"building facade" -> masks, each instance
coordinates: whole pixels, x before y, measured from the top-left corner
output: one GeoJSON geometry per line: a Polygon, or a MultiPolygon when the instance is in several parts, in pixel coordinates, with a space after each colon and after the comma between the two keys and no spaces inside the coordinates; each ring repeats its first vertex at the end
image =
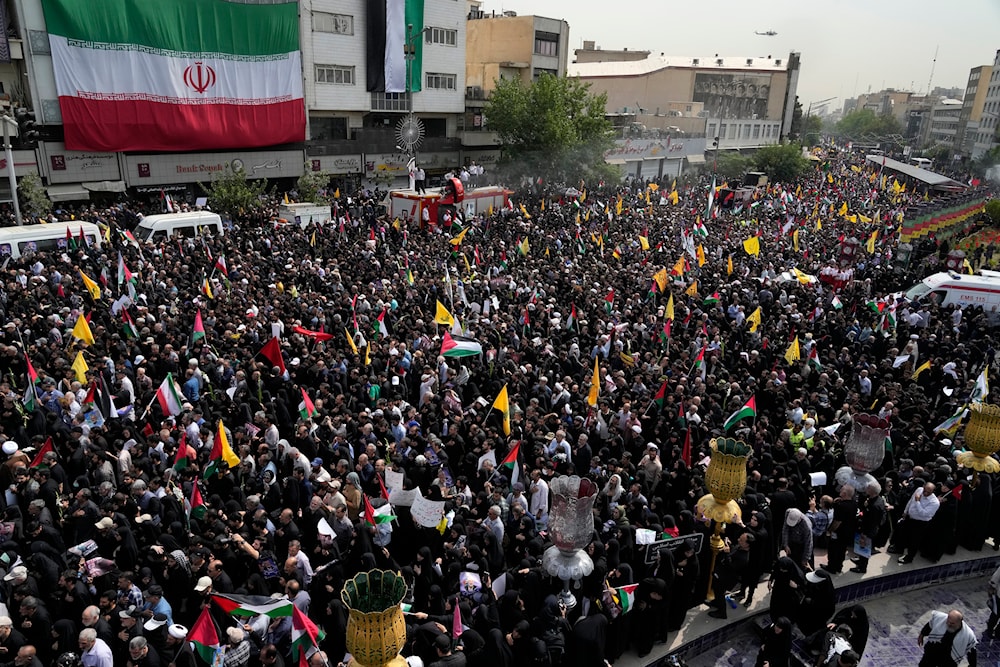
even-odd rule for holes
{"type": "Polygon", "coordinates": [[[944,98],[930,106],[929,113],[924,116],[920,144],[924,145],[943,146],[951,149],[955,148],[959,130],[959,123],[963,105],[961,100],[944,98]]]}
{"type": "Polygon", "coordinates": [[[643,127],[667,132],[669,136],[707,137],[711,143],[717,136],[720,149],[751,148],[778,143],[790,130],[800,67],[799,53],[792,52],[787,58],[736,58],[730,57],[682,58],[651,55],[640,60],[624,59],[627,52],[611,52],[607,60],[599,53],[585,49],[578,52],[578,62],[569,65],[568,74],[590,84],[594,92],[608,94],[608,113],[634,117],[634,122],[643,127]]]}
{"type": "Polygon", "coordinates": [[[980,157],[1000,144],[1000,48],[995,53],[995,59],[988,79],[981,78],[979,86],[986,88],[980,120],[974,127],[971,121],[966,133],[975,133],[971,154],[973,160],[980,157]]]}
{"type": "Polygon", "coordinates": [[[993,67],[989,65],[983,65],[971,69],[964,96],[962,108],[959,118],[958,130],[954,147],[955,151],[966,156],[971,154],[975,143],[976,129],[969,128],[977,128],[982,116],[988,88],[987,84],[992,74],[993,67]]]}

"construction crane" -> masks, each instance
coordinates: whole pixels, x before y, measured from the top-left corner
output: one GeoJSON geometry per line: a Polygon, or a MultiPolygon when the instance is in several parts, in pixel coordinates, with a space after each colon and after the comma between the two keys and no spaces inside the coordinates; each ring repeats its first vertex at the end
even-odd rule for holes
{"type": "Polygon", "coordinates": [[[823,105],[837,99],[837,97],[832,97],[821,100],[810,102],[807,111],[806,115],[807,117],[811,115],[811,111],[813,107],[816,107],[817,109],[823,105]]]}

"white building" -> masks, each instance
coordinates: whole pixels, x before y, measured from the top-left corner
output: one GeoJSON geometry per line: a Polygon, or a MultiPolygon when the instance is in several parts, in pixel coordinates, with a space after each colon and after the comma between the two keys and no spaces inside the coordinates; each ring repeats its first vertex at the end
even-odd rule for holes
{"type": "Polygon", "coordinates": [[[997,49],[989,81],[982,113],[978,125],[970,122],[966,130],[967,133],[975,133],[975,140],[972,151],[972,158],[976,159],[995,147],[1000,143],[1000,49],[997,49]]]}

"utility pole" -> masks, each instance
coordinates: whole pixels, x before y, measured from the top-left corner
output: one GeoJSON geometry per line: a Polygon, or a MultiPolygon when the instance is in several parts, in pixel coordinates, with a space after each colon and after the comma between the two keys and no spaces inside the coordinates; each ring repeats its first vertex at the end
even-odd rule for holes
{"type": "Polygon", "coordinates": [[[11,127],[17,128],[18,124],[14,119],[7,115],[1,115],[0,120],[3,126],[4,148],[8,171],[8,176],[12,197],[12,201],[17,225],[22,227],[23,221],[19,205],[13,155],[11,141],[11,127]]]}

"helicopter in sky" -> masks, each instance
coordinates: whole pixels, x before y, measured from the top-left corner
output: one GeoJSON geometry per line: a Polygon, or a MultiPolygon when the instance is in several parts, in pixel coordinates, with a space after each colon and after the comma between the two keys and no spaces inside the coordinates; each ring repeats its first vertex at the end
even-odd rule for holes
{"type": "Polygon", "coordinates": [[[777,31],[771,30],[761,32],[755,31],[755,35],[764,36],[775,36],[779,33],[775,32],[777,31]]]}

